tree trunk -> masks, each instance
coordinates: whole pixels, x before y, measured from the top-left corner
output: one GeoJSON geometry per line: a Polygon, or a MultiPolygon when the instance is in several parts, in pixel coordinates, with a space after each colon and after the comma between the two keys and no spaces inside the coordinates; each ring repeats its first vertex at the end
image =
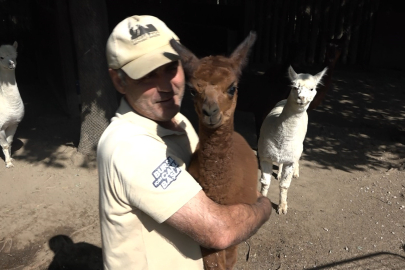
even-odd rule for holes
{"type": "Polygon", "coordinates": [[[79,84],[82,104],[81,115],[82,120],[79,146],[78,151],[83,154],[90,155],[95,154],[98,141],[101,135],[109,123],[109,120],[113,115],[117,106],[116,94],[111,82],[108,72],[105,51],[106,42],[108,37],[108,26],[106,5],[105,1],[93,0],[70,0],[69,5],[78,69],[79,84]]]}
{"type": "Polygon", "coordinates": [[[79,102],[77,94],[76,84],[75,69],[75,65],[73,47],[69,17],[68,5],[67,0],[59,0],[55,2],[57,13],[57,29],[59,49],[59,53],[61,60],[61,68],[63,88],[65,92],[67,106],[66,111],[71,119],[79,120],[78,119],[80,113],[79,106],[79,102]]]}

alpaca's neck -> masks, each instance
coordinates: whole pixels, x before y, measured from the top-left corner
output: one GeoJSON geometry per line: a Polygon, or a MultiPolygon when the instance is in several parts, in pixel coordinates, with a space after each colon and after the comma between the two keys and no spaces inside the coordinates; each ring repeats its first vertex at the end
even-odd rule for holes
{"type": "Polygon", "coordinates": [[[0,84],[3,85],[15,85],[16,83],[15,75],[15,71],[14,69],[12,70],[1,68],[0,69],[0,84]]]}
{"type": "Polygon", "coordinates": [[[199,126],[199,131],[200,157],[204,160],[213,160],[221,159],[228,155],[233,145],[232,136],[234,129],[233,116],[229,119],[219,127],[215,129],[208,128],[200,123],[199,126]]]}
{"type": "Polygon", "coordinates": [[[2,96],[6,98],[12,103],[20,103],[21,101],[20,93],[19,93],[15,77],[15,70],[12,70],[0,69],[0,96],[2,96]]]}
{"type": "Polygon", "coordinates": [[[221,185],[229,181],[229,172],[232,168],[232,158],[234,154],[233,145],[233,119],[216,129],[211,129],[207,128],[200,123],[199,128],[199,148],[198,152],[199,168],[199,183],[206,192],[211,189],[213,185],[221,185]]]}
{"type": "Polygon", "coordinates": [[[296,99],[295,101],[291,94],[287,97],[287,101],[284,107],[282,112],[279,116],[279,121],[285,122],[289,122],[292,124],[301,121],[302,117],[306,116],[306,111],[309,105],[308,103],[305,107],[303,107],[297,104],[296,99]]]}

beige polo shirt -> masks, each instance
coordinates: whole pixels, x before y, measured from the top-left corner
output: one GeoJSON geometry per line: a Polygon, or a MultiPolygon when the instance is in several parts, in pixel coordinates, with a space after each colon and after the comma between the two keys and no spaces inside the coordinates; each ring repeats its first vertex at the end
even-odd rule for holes
{"type": "Polygon", "coordinates": [[[104,268],[112,270],[131,269],[203,269],[200,247],[194,240],[163,222],[167,219],[198,193],[201,189],[200,185],[190,176],[186,169],[198,142],[198,137],[190,122],[180,113],[176,115],[175,120],[186,132],[178,132],[166,129],[154,122],[135,113],[123,98],[115,117],[101,137],[98,145],[97,156],[100,185],[100,215],[103,250],[104,268]]]}

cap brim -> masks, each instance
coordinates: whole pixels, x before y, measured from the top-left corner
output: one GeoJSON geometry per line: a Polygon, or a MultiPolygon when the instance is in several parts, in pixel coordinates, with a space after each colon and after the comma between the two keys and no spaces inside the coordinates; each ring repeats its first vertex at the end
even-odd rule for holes
{"type": "Polygon", "coordinates": [[[129,77],[135,80],[139,79],[143,77],[152,71],[161,66],[174,61],[178,61],[180,58],[176,51],[172,48],[170,44],[161,47],[147,54],[143,55],[135,60],[123,66],[122,68],[129,77]]]}

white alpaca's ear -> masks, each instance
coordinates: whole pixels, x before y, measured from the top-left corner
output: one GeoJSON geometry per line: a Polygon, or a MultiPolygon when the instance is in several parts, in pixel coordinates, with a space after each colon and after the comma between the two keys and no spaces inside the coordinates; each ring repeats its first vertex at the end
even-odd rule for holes
{"type": "Polygon", "coordinates": [[[297,78],[297,74],[292,67],[293,66],[289,66],[288,70],[288,74],[291,81],[295,81],[297,78]]]}
{"type": "Polygon", "coordinates": [[[316,80],[316,84],[320,84],[318,83],[322,84],[321,81],[322,77],[323,77],[327,70],[327,67],[325,67],[324,70],[323,70],[314,76],[315,80],[316,80]]]}
{"type": "Polygon", "coordinates": [[[17,51],[18,44],[16,40],[13,44],[13,46],[17,51]]]}

